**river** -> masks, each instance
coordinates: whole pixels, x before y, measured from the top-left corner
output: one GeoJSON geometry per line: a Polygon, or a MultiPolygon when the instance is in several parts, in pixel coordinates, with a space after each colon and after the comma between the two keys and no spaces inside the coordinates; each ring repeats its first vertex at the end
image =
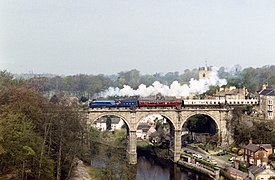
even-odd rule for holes
{"type": "Polygon", "coordinates": [[[140,155],[138,157],[138,161],[137,165],[133,165],[129,166],[125,153],[125,151],[118,151],[111,148],[101,148],[94,151],[91,155],[91,165],[96,167],[100,167],[103,173],[101,173],[101,179],[106,179],[106,176],[111,172],[115,175],[116,179],[126,179],[149,180],[207,180],[211,180],[211,178],[207,176],[200,174],[196,172],[179,166],[171,162],[154,156],[140,155]]]}
{"type": "Polygon", "coordinates": [[[143,156],[139,156],[138,158],[138,162],[136,170],[136,179],[141,180],[168,180],[172,179],[177,180],[211,180],[211,178],[207,176],[197,173],[194,171],[186,169],[180,166],[169,161],[153,157],[151,158],[143,156]]]}

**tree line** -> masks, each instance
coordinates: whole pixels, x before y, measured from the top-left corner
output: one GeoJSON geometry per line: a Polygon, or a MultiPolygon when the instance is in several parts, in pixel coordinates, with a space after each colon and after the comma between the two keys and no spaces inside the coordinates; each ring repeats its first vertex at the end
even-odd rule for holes
{"type": "Polygon", "coordinates": [[[27,81],[15,79],[11,74],[5,71],[0,71],[0,179],[66,179],[72,172],[75,158],[84,158],[87,153],[86,137],[87,133],[85,126],[84,119],[75,106],[68,106],[60,101],[51,102],[35,89],[28,87],[27,81]]]}
{"type": "MultiPolygon", "coordinates": [[[[50,93],[65,92],[69,94],[77,96],[79,98],[81,97],[92,98],[109,87],[114,87],[123,88],[123,85],[128,85],[135,89],[141,84],[145,84],[147,86],[152,85],[153,82],[158,81],[165,85],[170,85],[174,81],[178,81],[182,84],[188,84],[191,78],[198,79],[198,69],[193,69],[191,70],[187,69],[182,72],[184,73],[174,72],[169,72],[165,74],[159,73],[142,75],[138,70],[134,69],[129,71],[121,72],[115,75],[106,75],[102,74],[96,75],[90,75],[82,74],[66,76],[56,76],[46,77],[42,75],[36,75],[33,77],[27,79],[27,85],[30,87],[34,87],[40,91],[50,93]]],[[[227,70],[225,67],[221,67],[217,70],[219,78],[223,78],[227,80],[229,86],[235,86],[239,88],[243,87],[247,88],[249,92],[254,93],[261,88],[262,83],[268,82],[271,84],[275,84],[275,65],[268,66],[264,66],[259,68],[254,68],[250,67],[242,70],[240,66],[236,65],[231,70],[227,70]]],[[[213,93],[217,87],[212,87],[209,93],[213,95],[213,93]]]]}

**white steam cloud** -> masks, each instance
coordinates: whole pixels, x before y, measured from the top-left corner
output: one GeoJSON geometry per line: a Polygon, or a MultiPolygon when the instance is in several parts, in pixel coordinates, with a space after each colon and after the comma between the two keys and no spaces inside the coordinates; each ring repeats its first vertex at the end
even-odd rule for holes
{"type": "Polygon", "coordinates": [[[224,79],[219,79],[217,75],[217,72],[211,72],[211,73],[207,79],[204,79],[196,80],[192,78],[189,82],[189,85],[186,84],[182,85],[177,81],[171,82],[173,83],[169,86],[161,84],[159,81],[155,81],[151,86],[146,87],[146,85],[142,84],[139,85],[138,89],[134,89],[127,85],[124,85],[122,89],[111,87],[110,87],[105,91],[100,93],[100,96],[104,97],[109,96],[137,96],[146,97],[153,96],[159,93],[163,95],[164,96],[190,96],[188,95],[197,93],[200,94],[205,92],[210,89],[208,88],[211,86],[219,86],[226,85],[227,81],[224,79]]]}

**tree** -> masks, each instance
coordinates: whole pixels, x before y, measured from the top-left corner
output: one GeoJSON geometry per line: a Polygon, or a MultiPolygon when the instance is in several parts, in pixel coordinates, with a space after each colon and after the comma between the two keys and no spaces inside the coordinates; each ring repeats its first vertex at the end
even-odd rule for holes
{"type": "Polygon", "coordinates": [[[22,85],[12,85],[13,80],[9,78],[10,85],[0,90],[0,174],[10,173],[15,174],[22,179],[41,179],[41,177],[48,179],[53,179],[54,175],[58,179],[64,179],[71,173],[74,157],[82,157],[85,149],[84,144],[85,140],[83,135],[87,133],[84,127],[84,121],[76,106],[69,107],[68,104],[61,104],[67,101],[60,101],[57,103],[51,103],[35,90],[22,85]]]}
{"type": "Polygon", "coordinates": [[[218,86],[210,86],[208,91],[205,93],[208,95],[214,95],[219,88],[218,86]]]}
{"type": "Polygon", "coordinates": [[[48,89],[48,84],[49,79],[45,77],[36,77],[28,79],[27,79],[25,83],[27,87],[31,88],[35,88],[38,91],[42,92],[42,93],[47,91],[48,89]]]}
{"type": "Polygon", "coordinates": [[[173,81],[179,81],[180,79],[179,72],[168,72],[163,78],[164,84],[168,85],[172,84],[173,81]]]}
{"type": "Polygon", "coordinates": [[[140,72],[138,70],[134,69],[126,72],[120,72],[117,80],[118,86],[120,88],[124,87],[122,86],[124,85],[128,85],[133,88],[136,89],[140,83],[139,81],[140,79],[140,72]]]}
{"type": "MultiPolygon", "coordinates": [[[[18,175],[22,179],[26,179],[33,178],[38,179],[38,171],[40,171],[39,166],[39,161],[40,147],[42,140],[34,131],[32,123],[27,117],[20,113],[14,114],[8,113],[0,116],[0,127],[1,131],[2,141],[0,141],[0,145],[4,151],[0,156],[0,174],[10,172],[18,175]]],[[[41,174],[44,178],[49,179],[53,179],[53,161],[47,156],[43,156],[43,165],[41,168],[41,174]]]]}
{"type": "Polygon", "coordinates": [[[4,90],[8,89],[8,88],[13,86],[22,85],[23,83],[23,82],[20,78],[19,80],[14,78],[14,76],[10,73],[6,71],[0,71],[0,90],[4,90]]]}
{"type": "Polygon", "coordinates": [[[267,84],[274,85],[275,85],[275,74],[274,74],[267,79],[265,81],[269,83],[267,84]]]}
{"type": "Polygon", "coordinates": [[[253,92],[252,93],[256,92],[257,88],[257,83],[253,75],[253,73],[254,69],[252,68],[248,68],[244,69],[241,73],[242,79],[243,83],[242,81],[243,86],[247,88],[249,92],[253,92]]]}

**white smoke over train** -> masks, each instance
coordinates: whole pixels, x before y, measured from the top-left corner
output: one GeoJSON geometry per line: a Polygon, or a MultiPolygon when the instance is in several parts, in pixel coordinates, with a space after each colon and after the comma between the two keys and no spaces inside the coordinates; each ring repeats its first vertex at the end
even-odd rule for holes
{"type": "Polygon", "coordinates": [[[156,95],[160,93],[161,95],[166,96],[188,96],[192,94],[200,94],[205,92],[210,89],[208,88],[211,86],[219,86],[226,85],[227,81],[224,79],[219,79],[217,73],[218,72],[211,72],[211,73],[207,79],[203,79],[197,80],[192,78],[189,82],[189,85],[185,84],[181,85],[178,81],[175,81],[169,86],[161,84],[159,81],[156,81],[151,85],[147,87],[146,85],[142,84],[141,83],[137,89],[134,89],[130,87],[131,86],[125,85],[122,89],[111,87],[110,87],[105,91],[99,94],[103,97],[110,96],[136,96],[147,97],[156,95]]]}

